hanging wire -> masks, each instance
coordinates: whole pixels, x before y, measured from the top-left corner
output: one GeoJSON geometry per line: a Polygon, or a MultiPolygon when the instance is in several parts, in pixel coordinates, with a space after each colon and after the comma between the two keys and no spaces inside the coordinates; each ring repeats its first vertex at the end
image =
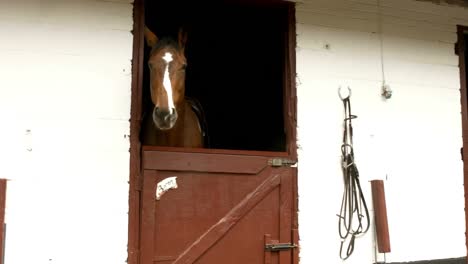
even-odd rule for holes
{"type": "Polygon", "coordinates": [[[378,14],[378,31],[380,43],[380,53],[381,65],[382,77],[383,85],[387,84],[386,83],[385,72],[384,64],[384,60],[383,47],[384,49],[383,40],[383,28],[382,23],[383,25],[382,16],[382,12],[381,7],[380,0],[377,0],[378,14]]]}
{"type": "Polygon", "coordinates": [[[381,0],[375,0],[377,1],[378,13],[378,30],[380,45],[380,57],[382,76],[382,87],[381,95],[386,99],[390,99],[392,96],[392,91],[388,85],[386,83],[385,71],[384,58],[384,54],[383,33],[383,26],[382,11],[382,7],[380,1],[381,0]]]}

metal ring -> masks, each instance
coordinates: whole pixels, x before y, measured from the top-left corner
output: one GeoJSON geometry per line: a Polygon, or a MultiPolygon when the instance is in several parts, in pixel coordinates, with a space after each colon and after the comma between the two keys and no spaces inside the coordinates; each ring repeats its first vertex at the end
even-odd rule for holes
{"type": "Polygon", "coordinates": [[[349,86],[347,87],[348,91],[348,95],[345,97],[342,96],[341,91],[341,86],[339,86],[338,90],[338,94],[341,100],[344,100],[350,98],[352,93],[350,88],[349,86]]]}

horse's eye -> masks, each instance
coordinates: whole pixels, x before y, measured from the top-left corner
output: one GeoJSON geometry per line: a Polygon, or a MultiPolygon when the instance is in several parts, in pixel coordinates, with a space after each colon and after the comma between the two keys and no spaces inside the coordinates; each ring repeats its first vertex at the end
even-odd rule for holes
{"type": "Polygon", "coordinates": [[[185,70],[187,68],[187,64],[183,64],[181,68],[181,70],[185,70]]]}

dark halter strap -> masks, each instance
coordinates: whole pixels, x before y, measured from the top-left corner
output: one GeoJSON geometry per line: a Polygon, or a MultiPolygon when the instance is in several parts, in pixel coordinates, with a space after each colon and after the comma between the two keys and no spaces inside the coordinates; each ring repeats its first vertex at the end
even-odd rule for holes
{"type": "Polygon", "coordinates": [[[340,258],[346,260],[354,251],[355,238],[361,236],[369,230],[370,222],[368,208],[361,188],[358,169],[354,161],[353,138],[353,133],[352,120],[358,117],[351,114],[350,89],[349,94],[346,98],[340,97],[343,102],[345,114],[343,136],[343,142],[341,147],[342,157],[342,170],[344,179],[344,191],[340,210],[338,226],[341,240],[340,251],[340,258]],[[347,245],[345,250],[345,243],[347,245]]]}
{"type": "Polygon", "coordinates": [[[209,148],[210,146],[210,140],[208,130],[208,126],[205,113],[201,104],[197,99],[187,97],[185,98],[195,113],[198,119],[202,133],[204,143],[203,144],[204,148],[209,148]]]}

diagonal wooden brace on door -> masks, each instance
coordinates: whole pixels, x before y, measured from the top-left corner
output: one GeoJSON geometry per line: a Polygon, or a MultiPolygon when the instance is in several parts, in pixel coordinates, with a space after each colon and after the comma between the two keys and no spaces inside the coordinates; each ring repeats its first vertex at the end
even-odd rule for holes
{"type": "Polygon", "coordinates": [[[281,174],[273,174],[262,182],[257,188],[250,193],[230,211],[214,225],[203,234],[195,240],[196,241],[177,257],[173,264],[192,264],[220,239],[245,215],[252,209],[263,199],[277,186],[280,184],[281,174]]]}

